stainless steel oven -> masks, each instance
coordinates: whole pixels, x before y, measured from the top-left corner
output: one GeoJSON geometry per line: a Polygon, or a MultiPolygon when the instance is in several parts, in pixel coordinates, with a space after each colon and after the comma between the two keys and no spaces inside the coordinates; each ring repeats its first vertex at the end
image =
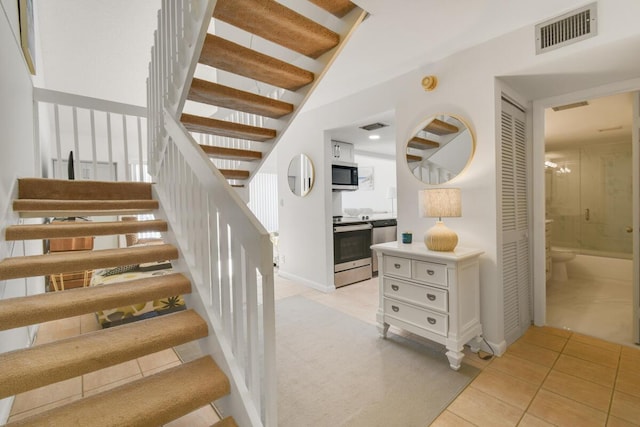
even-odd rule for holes
{"type": "Polygon", "coordinates": [[[334,224],[334,282],[336,287],[344,286],[353,283],[369,279],[372,277],[372,270],[371,265],[372,261],[370,248],[372,235],[371,230],[373,226],[369,223],[354,223],[350,224],[334,224]]]}

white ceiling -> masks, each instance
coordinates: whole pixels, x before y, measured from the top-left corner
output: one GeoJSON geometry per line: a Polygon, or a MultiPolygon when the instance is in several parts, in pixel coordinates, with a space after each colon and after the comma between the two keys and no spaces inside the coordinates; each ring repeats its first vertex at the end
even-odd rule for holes
{"type": "MultiPolygon", "coordinates": [[[[493,38],[516,29],[548,19],[585,4],[585,0],[458,0],[454,1],[430,0],[353,0],[371,14],[356,31],[307,104],[308,109],[329,103],[493,38]]],[[[146,104],[145,80],[148,72],[149,53],[159,0],[113,0],[106,2],[99,0],[37,0],[37,5],[45,81],[50,88],[140,105],[146,104]]],[[[374,117],[365,117],[347,128],[335,131],[335,138],[362,145],[360,149],[394,154],[393,112],[387,110],[374,117]],[[392,126],[380,131],[381,139],[374,142],[359,137],[368,134],[356,127],[375,121],[387,122],[392,126]]],[[[620,116],[599,114],[599,118],[620,116]]],[[[614,127],[603,123],[601,127],[614,127]]]]}

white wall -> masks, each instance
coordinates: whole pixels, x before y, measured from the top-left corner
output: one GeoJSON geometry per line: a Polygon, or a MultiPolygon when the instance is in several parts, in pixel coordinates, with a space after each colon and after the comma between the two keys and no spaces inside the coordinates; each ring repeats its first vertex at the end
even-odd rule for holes
{"type": "MultiPolygon", "coordinates": [[[[0,56],[2,63],[0,70],[0,128],[2,132],[0,143],[0,217],[2,221],[0,231],[10,222],[15,222],[15,216],[9,214],[12,193],[17,177],[34,175],[35,170],[33,134],[32,87],[30,75],[19,44],[17,5],[16,1],[3,0],[0,4],[0,56]]],[[[36,292],[42,287],[42,282],[34,279],[24,280],[0,281],[0,299],[36,292]]],[[[18,328],[0,332],[0,352],[26,347],[30,344],[31,335],[28,328],[18,328]]],[[[0,400],[0,423],[6,422],[11,404],[11,399],[0,400]]],[[[10,253],[12,245],[5,243],[3,231],[0,235],[0,259],[7,257],[10,253]]],[[[29,254],[37,250],[37,246],[27,243],[25,251],[29,254]]],[[[22,253],[22,243],[13,246],[18,255],[22,253]]]]}
{"type": "MultiPolygon", "coordinates": [[[[364,167],[369,167],[373,168],[373,189],[371,190],[361,188],[356,191],[339,192],[342,197],[342,210],[350,208],[367,208],[376,213],[383,213],[392,216],[392,200],[387,198],[388,188],[396,186],[396,162],[394,158],[372,154],[356,153],[354,159],[359,168],[364,167]]],[[[394,214],[397,210],[397,200],[393,200],[394,208],[394,214]]]]}
{"type": "MultiPolygon", "coordinates": [[[[640,34],[632,16],[640,16],[640,3],[629,0],[613,0],[599,3],[599,36],[540,56],[535,56],[533,24],[436,63],[427,65],[383,84],[329,105],[301,114],[280,143],[281,153],[285,159],[295,152],[313,150],[314,161],[322,160],[323,130],[337,128],[367,114],[395,109],[397,133],[397,159],[404,159],[404,145],[418,124],[427,117],[439,113],[451,113],[467,119],[478,140],[475,156],[466,172],[446,185],[462,188],[463,217],[448,219],[447,225],[458,233],[461,246],[479,247],[486,251],[481,260],[481,307],[484,332],[489,341],[500,346],[504,345],[501,277],[498,268],[498,248],[496,150],[500,91],[504,90],[525,103],[540,93],[548,94],[559,93],[631,77],[633,73],[640,74],[640,68],[621,63],[627,60],[638,60],[631,53],[640,50],[640,40],[628,38],[640,34]],[[424,92],[419,84],[423,76],[433,74],[439,77],[440,84],[434,92],[424,92]],[[629,44],[630,39],[632,49],[625,56],[620,54],[618,42],[629,44]],[[515,92],[495,77],[501,77],[519,88],[515,92]],[[530,94],[528,98],[517,92],[530,94]],[[618,54],[610,57],[612,51],[618,54]]],[[[286,199],[281,207],[280,252],[288,258],[282,270],[327,288],[331,282],[331,263],[330,190],[328,186],[329,153],[325,152],[324,165],[318,165],[318,187],[311,197],[292,202],[286,199]]],[[[397,167],[398,207],[398,225],[400,230],[410,230],[419,235],[432,225],[433,220],[418,217],[418,192],[427,187],[416,180],[405,167],[397,167]]],[[[281,181],[285,180],[280,166],[281,181]]]]}

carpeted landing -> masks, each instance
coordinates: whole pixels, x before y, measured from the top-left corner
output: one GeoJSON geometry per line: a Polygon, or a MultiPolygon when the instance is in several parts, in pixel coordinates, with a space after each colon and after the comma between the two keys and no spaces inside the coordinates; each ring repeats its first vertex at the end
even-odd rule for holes
{"type": "Polygon", "coordinates": [[[428,426],[480,371],[464,363],[458,372],[451,370],[445,354],[418,342],[390,333],[386,340],[379,337],[376,327],[331,308],[299,296],[293,296],[276,301],[276,320],[278,383],[278,423],[279,427],[296,426],[404,426],[428,426]]]}

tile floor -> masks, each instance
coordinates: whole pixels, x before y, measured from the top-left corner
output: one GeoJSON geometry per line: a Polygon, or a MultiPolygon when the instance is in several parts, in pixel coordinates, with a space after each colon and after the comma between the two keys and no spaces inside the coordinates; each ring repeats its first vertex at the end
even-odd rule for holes
{"type": "MultiPolygon", "coordinates": [[[[548,327],[538,328],[532,327],[522,338],[508,348],[507,352],[501,357],[485,362],[469,352],[462,362],[481,368],[482,372],[449,406],[432,425],[436,427],[457,426],[640,426],[640,349],[612,343],[574,332],[548,327]]],[[[168,350],[106,369],[115,375],[107,379],[100,371],[16,396],[10,420],[16,420],[99,391],[105,390],[180,363],[174,351],[168,350]]],[[[378,301],[377,278],[341,288],[334,292],[326,294],[276,276],[276,299],[297,295],[301,295],[374,325],[378,301]]],[[[71,319],[41,325],[36,342],[41,343],[90,331],[99,327],[91,314],[71,319]]],[[[205,408],[173,422],[169,426],[209,426],[218,419],[213,409],[205,408]]]]}
{"type": "MultiPolygon", "coordinates": [[[[15,397],[10,416],[9,421],[16,421],[44,411],[118,386],[180,364],[181,362],[174,350],[168,349],[127,362],[48,386],[43,387],[20,394],[15,397]]],[[[44,323],[40,325],[35,344],[40,344],[78,335],[99,329],[99,326],[93,313],[82,316],[44,323]]],[[[189,427],[210,426],[219,420],[218,416],[211,406],[206,406],[166,425],[173,427],[189,427]]]]}
{"type": "MultiPolygon", "coordinates": [[[[494,426],[564,426],[570,427],[595,426],[640,426],[640,347],[625,346],[571,331],[548,327],[532,327],[526,334],[510,347],[502,357],[484,361],[467,351],[463,362],[481,368],[482,372],[449,406],[431,425],[435,427],[494,426]]],[[[335,292],[327,294],[303,287],[294,282],[277,277],[276,299],[299,294],[374,325],[378,301],[377,278],[340,288],[335,292]]]]}
{"type": "Polygon", "coordinates": [[[576,277],[563,282],[551,280],[547,284],[547,325],[566,329],[622,344],[633,345],[632,328],[632,308],[633,294],[632,281],[603,279],[580,278],[576,277]]]}

